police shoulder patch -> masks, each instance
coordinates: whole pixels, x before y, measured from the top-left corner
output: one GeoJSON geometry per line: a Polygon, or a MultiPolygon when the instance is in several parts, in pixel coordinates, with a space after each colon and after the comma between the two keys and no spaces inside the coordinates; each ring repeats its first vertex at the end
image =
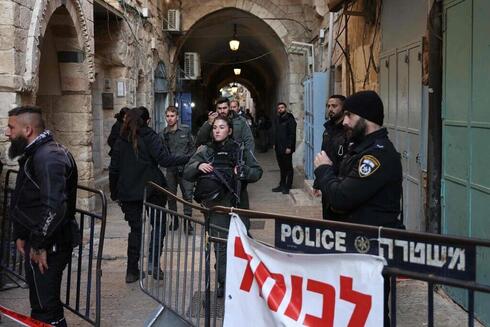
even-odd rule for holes
{"type": "Polygon", "coordinates": [[[378,159],[371,155],[364,155],[359,162],[358,172],[360,177],[367,177],[374,173],[381,165],[378,159]]]}

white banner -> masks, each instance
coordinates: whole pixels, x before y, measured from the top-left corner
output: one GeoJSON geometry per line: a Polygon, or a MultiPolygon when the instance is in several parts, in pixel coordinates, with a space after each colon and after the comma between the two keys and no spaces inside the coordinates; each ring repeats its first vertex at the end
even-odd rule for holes
{"type": "Polygon", "coordinates": [[[260,243],[248,237],[245,227],[237,215],[233,213],[230,225],[227,247],[227,260],[224,327],[253,326],[315,326],[328,327],[383,326],[383,278],[381,273],[385,262],[383,258],[370,255],[352,254],[296,254],[283,252],[260,243]]]}

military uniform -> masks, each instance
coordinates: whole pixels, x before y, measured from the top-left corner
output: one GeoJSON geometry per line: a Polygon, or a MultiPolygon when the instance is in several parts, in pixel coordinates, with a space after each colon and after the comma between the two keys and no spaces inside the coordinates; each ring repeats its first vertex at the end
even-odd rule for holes
{"type": "Polygon", "coordinates": [[[326,197],[329,204],[328,213],[330,219],[353,223],[397,228],[402,226],[398,217],[400,213],[400,201],[402,190],[402,169],[400,155],[388,138],[388,132],[384,127],[364,137],[362,142],[352,145],[347,155],[340,164],[337,177],[334,166],[328,165],[322,165],[316,168],[315,173],[319,188],[326,197]]]}
{"type": "MultiPolygon", "coordinates": [[[[195,151],[194,139],[189,126],[182,124],[178,124],[176,129],[172,131],[167,127],[159,134],[164,144],[172,155],[179,156],[191,156],[195,151]]],[[[177,193],[177,187],[179,184],[184,200],[192,203],[192,198],[193,184],[182,177],[184,169],[184,165],[173,167],[167,168],[166,173],[168,189],[175,194],[177,193]]],[[[176,199],[168,198],[168,205],[170,210],[177,211],[176,199]]],[[[189,205],[184,205],[184,214],[187,216],[192,216],[192,209],[189,205]]],[[[178,220],[174,220],[173,228],[177,229],[178,220]]]]}
{"type": "MultiPolygon", "coordinates": [[[[195,153],[186,166],[184,172],[184,178],[193,182],[197,181],[195,193],[202,193],[201,187],[209,189],[208,195],[210,199],[203,199],[203,203],[208,207],[220,205],[227,206],[235,205],[235,195],[230,190],[230,188],[236,191],[236,184],[237,178],[234,172],[234,168],[238,165],[239,153],[240,145],[232,139],[227,139],[222,145],[214,142],[209,143],[195,153]],[[213,173],[207,174],[203,174],[198,168],[201,163],[211,163],[214,169],[218,171],[220,177],[219,178],[213,173]],[[207,177],[216,177],[208,180],[212,187],[208,187],[199,183],[198,179],[204,175],[207,177]],[[230,187],[222,185],[221,179],[226,180],[230,187]],[[219,190],[215,193],[213,190],[219,190]]],[[[256,182],[261,178],[263,171],[251,151],[245,149],[243,152],[243,178],[242,182],[256,182]]],[[[224,284],[226,273],[226,244],[218,243],[215,247],[215,253],[218,263],[218,281],[222,287],[224,284]]],[[[212,213],[209,218],[211,224],[227,229],[229,228],[229,214],[212,213]]],[[[227,238],[227,232],[211,228],[211,235],[222,238],[227,238]]],[[[249,226],[248,219],[242,218],[248,229],[249,226]]]]}
{"type": "MultiPolygon", "coordinates": [[[[240,143],[244,143],[245,149],[249,150],[253,153],[254,152],[255,144],[252,132],[248,125],[246,120],[243,116],[239,115],[232,111],[231,110],[228,118],[232,121],[233,134],[233,138],[236,142],[240,143]]],[[[212,141],[212,126],[207,121],[203,123],[197,134],[196,141],[197,146],[204,145],[212,141]]]]}

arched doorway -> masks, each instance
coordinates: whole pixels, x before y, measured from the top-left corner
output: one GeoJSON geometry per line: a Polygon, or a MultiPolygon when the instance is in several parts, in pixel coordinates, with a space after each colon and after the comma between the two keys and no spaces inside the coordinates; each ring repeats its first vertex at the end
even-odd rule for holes
{"type": "Polygon", "coordinates": [[[289,60],[282,40],[268,24],[258,17],[246,11],[234,8],[224,8],[203,17],[192,26],[180,48],[178,56],[180,62],[184,62],[184,53],[189,52],[199,52],[202,79],[196,81],[184,80],[183,86],[185,90],[192,93],[192,98],[196,105],[196,115],[205,116],[202,111],[206,111],[213,107],[213,103],[217,96],[222,85],[234,80],[239,81],[254,93],[257,106],[261,108],[266,115],[271,116],[274,105],[278,100],[288,101],[282,98],[288,94],[289,83],[288,79],[289,67],[289,60]],[[228,45],[235,29],[240,43],[238,51],[231,51],[228,45]],[[241,71],[240,75],[236,76],[233,69],[239,67],[241,71]]]}
{"type": "Polygon", "coordinates": [[[90,83],[87,64],[89,54],[84,46],[80,41],[78,26],[72,19],[74,10],[69,10],[68,6],[60,4],[49,17],[49,21],[42,36],[40,44],[40,55],[38,81],[38,88],[35,99],[36,104],[42,107],[44,118],[48,127],[54,134],[57,141],[68,147],[75,157],[79,171],[79,182],[87,184],[93,180],[92,142],[93,138],[90,83]]]}

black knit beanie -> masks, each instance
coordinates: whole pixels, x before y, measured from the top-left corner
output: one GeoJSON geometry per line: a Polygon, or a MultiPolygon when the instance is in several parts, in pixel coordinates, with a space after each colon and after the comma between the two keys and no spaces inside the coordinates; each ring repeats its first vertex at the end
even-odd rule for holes
{"type": "Polygon", "coordinates": [[[384,113],[383,103],[378,95],[375,91],[360,91],[346,98],[343,107],[346,110],[381,126],[383,125],[384,113]]]}

